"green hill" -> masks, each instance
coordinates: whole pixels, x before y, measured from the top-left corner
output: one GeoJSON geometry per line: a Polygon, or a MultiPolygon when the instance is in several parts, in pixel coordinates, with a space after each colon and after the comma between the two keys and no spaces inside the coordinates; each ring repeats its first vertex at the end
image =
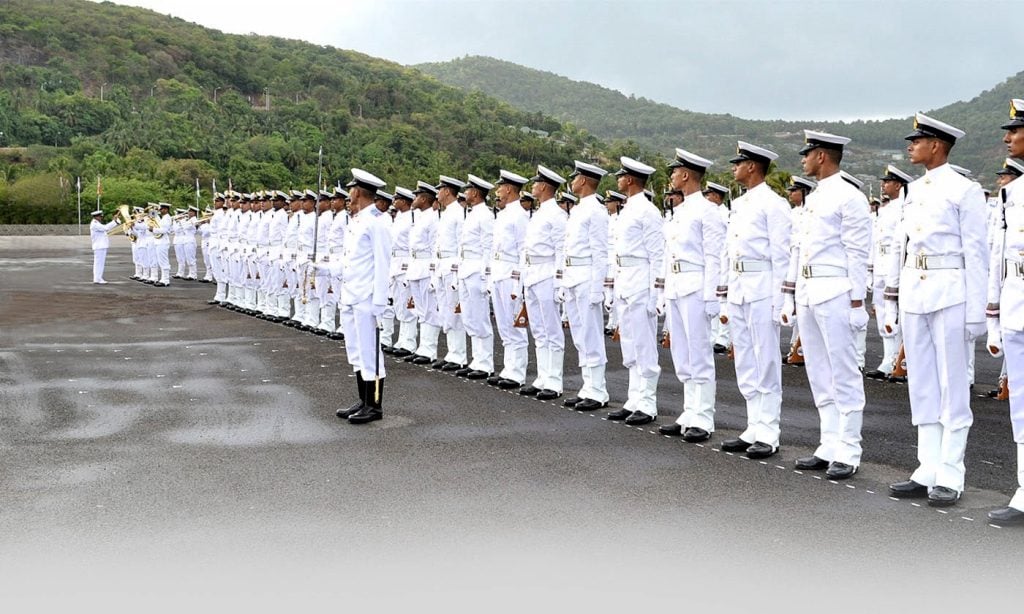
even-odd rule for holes
{"type": "Polygon", "coordinates": [[[351,166],[363,167],[394,183],[407,185],[442,174],[495,176],[500,166],[526,173],[538,163],[564,168],[582,151],[596,151],[596,140],[576,130],[564,134],[561,123],[539,113],[521,111],[494,98],[446,86],[416,70],[354,52],[273,37],[229,35],[144,9],[80,0],[6,0],[0,3],[0,222],[73,222],[74,177],[82,176],[86,200],[95,199],[95,177],[102,174],[105,205],[162,200],[183,204],[193,201],[197,177],[207,200],[212,180],[226,188],[229,178],[237,189],[312,187],[317,181],[317,149],[324,148],[325,179],[331,183],[346,177],[351,166]]]}
{"type": "MultiPolygon", "coordinates": [[[[600,138],[610,140],[628,139],[669,156],[674,147],[685,147],[723,162],[734,149],[736,140],[741,139],[772,147],[780,153],[780,166],[792,170],[799,169],[798,150],[802,140],[802,128],[817,128],[852,137],[854,141],[847,157],[847,165],[852,172],[869,177],[877,175],[885,163],[893,162],[909,170],[909,163],[898,161],[906,146],[902,138],[909,131],[910,119],[844,122],[810,122],[746,120],[731,115],[697,113],[631,96],[590,83],[576,81],[550,73],[487,57],[474,56],[442,63],[422,64],[414,67],[448,84],[472,91],[482,91],[526,111],[548,114],[559,120],[573,123],[600,138]]],[[[1009,99],[1024,94],[1024,75],[1023,71],[973,99],[926,112],[965,129],[968,134],[954,150],[954,161],[975,171],[977,176],[991,180],[1006,154],[998,127],[1005,117],[1009,99]]]]}

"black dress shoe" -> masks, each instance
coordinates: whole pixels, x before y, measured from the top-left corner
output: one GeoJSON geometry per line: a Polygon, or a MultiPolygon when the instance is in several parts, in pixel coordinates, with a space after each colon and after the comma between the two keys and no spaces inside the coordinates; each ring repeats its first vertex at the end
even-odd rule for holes
{"type": "Polygon", "coordinates": [[[365,407],[364,401],[360,401],[355,404],[347,408],[338,409],[336,413],[337,418],[346,419],[357,413],[365,407]]]}
{"type": "Polygon", "coordinates": [[[680,424],[676,423],[672,423],[670,424],[664,424],[659,426],[658,430],[660,434],[670,436],[679,436],[682,434],[683,428],[680,424]]]}
{"type": "Polygon", "coordinates": [[[447,362],[442,359],[438,359],[440,360],[433,361],[431,365],[431,369],[440,370],[443,366],[447,364],[447,362]]]}
{"type": "Polygon", "coordinates": [[[748,447],[746,451],[746,456],[751,459],[762,459],[767,458],[773,455],[777,452],[777,448],[771,446],[762,442],[755,442],[748,447]]]}
{"type": "Polygon", "coordinates": [[[562,405],[566,407],[574,407],[583,400],[577,396],[572,397],[568,398],[563,401],[562,405]]]}
{"type": "Polygon", "coordinates": [[[832,462],[826,472],[826,477],[833,480],[841,480],[850,478],[857,472],[858,467],[839,462],[832,462]]]}
{"type": "Polygon", "coordinates": [[[632,410],[624,409],[625,408],[610,412],[606,416],[609,420],[618,421],[625,420],[633,413],[632,410]]]}
{"type": "Polygon", "coordinates": [[[602,408],[607,406],[607,403],[602,403],[596,400],[583,398],[573,408],[578,411],[591,411],[602,408]]]}
{"type": "Polygon", "coordinates": [[[415,355],[404,360],[413,364],[420,365],[427,365],[433,362],[429,357],[420,355],[415,355]]]}
{"type": "Polygon", "coordinates": [[[1019,510],[1011,507],[1006,507],[993,510],[988,513],[988,518],[992,523],[1002,525],[1013,525],[1024,524],[1024,511],[1019,510]]]}
{"type": "Polygon", "coordinates": [[[290,327],[294,327],[293,328],[297,326],[297,322],[293,320],[289,319],[286,319],[281,322],[284,326],[290,327]]]}
{"type": "Polygon", "coordinates": [[[393,348],[391,354],[396,357],[403,358],[409,356],[413,354],[413,352],[407,349],[403,348],[393,348]]]}
{"type": "Polygon", "coordinates": [[[654,421],[654,417],[643,412],[637,411],[633,411],[625,420],[625,424],[632,426],[640,426],[654,421]]]}
{"type": "Polygon", "coordinates": [[[928,496],[928,491],[927,487],[912,480],[907,480],[889,485],[889,495],[896,498],[924,498],[928,496]]]}
{"type": "Polygon", "coordinates": [[[382,410],[370,406],[366,406],[360,411],[347,418],[350,424],[363,424],[382,419],[383,415],[382,410]]]}
{"type": "Polygon", "coordinates": [[[521,383],[505,378],[500,378],[497,383],[497,387],[504,390],[509,390],[522,387],[521,383]]]}
{"type": "Polygon", "coordinates": [[[798,470],[827,470],[830,466],[830,462],[813,455],[811,456],[798,458],[795,462],[795,468],[798,470]]]}
{"type": "Polygon", "coordinates": [[[731,452],[744,452],[752,445],[740,438],[732,438],[723,441],[720,447],[722,451],[731,452]]]}
{"type": "Polygon", "coordinates": [[[442,366],[440,370],[446,372],[458,371],[466,367],[457,363],[451,362],[445,362],[442,366]]]}
{"type": "Polygon", "coordinates": [[[935,486],[928,495],[928,505],[932,507],[948,507],[956,504],[960,497],[960,493],[950,488],[942,486],[935,486]]]}
{"type": "Polygon", "coordinates": [[[219,304],[219,301],[213,300],[208,300],[207,303],[209,305],[215,305],[219,304]]]}
{"type": "Polygon", "coordinates": [[[890,375],[887,379],[888,382],[893,383],[906,383],[908,379],[904,376],[894,376],[890,375]]]}
{"type": "Polygon", "coordinates": [[[884,380],[888,378],[888,374],[882,371],[876,369],[874,370],[868,371],[864,374],[866,378],[877,380],[884,380]]]}
{"type": "Polygon", "coordinates": [[[313,330],[313,333],[318,336],[325,336],[329,333],[328,332],[322,329],[317,328],[313,330]]]}
{"type": "Polygon", "coordinates": [[[487,384],[493,386],[498,386],[499,382],[503,379],[502,378],[496,375],[494,376],[488,377],[486,381],[487,384]]]}
{"type": "Polygon", "coordinates": [[[518,392],[519,395],[526,396],[534,396],[542,390],[532,385],[531,385],[520,388],[518,392]]]}
{"type": "Polygon", "coordinates": [[[683,440],[689,443],[697,443],[706,441],[710,439],[711,433],[699,427],[689,427],[684,431],[682,436],[683,440]]]}
{"type": "Polygon", "coordinates": [[[536,395],[537,400],[552,400],[557,398],[561,396],[561,393],[548,389],[541,389],[536,395]]]}
{"type": "Polygon", "coordinates": [[[728,352],[728,348],[726,346],[719,344],[714,344],[713,348],[714,354],[724,354],[728,352]]]}
{"type": "Polygon", "coordinates": [[[482,380],[488,377],[489,373],[482,370],[472,370],[464,376],[470,380],[482,380]]]}
{"type": "Polygon", "coordinates": [[[327,335],[328,338],[332,340],[344,340],[344,336],[342,333],[332,332],[327,335]]]}
{"type": "MultiPolygon", "coordinates": [[[[1001,392],[999,388],[988,391],[985,396],[989,398],[996,398],[999,394],[1001,392]]],[[[1009,509],[1013,509],[1011,508],[1006,508],[1009,509]]]]}
{"type": "MultiPolygon", "coordinates": [[[[458,369],[454,371],[454,374],[459,377],[465,377],[469,375],[473,370],[468,367],[464,367],[458,369]]],[[[446,369],[441,369],[444,370],[446,369]]]]}
{"type": "Polygon", "coordinates": [[[381,348],[381,352],[386,355],[393,355],[394,351],[394,347],[387,345],[382,345],[381,348]]]}

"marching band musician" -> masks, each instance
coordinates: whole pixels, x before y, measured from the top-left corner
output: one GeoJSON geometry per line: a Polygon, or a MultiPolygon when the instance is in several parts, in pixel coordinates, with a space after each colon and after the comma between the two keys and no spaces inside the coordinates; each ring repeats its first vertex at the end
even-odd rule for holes
{"type": "MultiPolygon", "coordinates": [[[[142,282],[152,285],[159,281],[159,270],[156,264],[155,250],[153,248],[155,240],[149,225],[150,215],[147,211],[143,211],[136,220],[134,227],[143,268],[142,282]]],[[[149,203],[147,207],[155,207],[156,203],[149,203]]]]}
{"type": "Polygon", "coordinates": [[[125,234],[129,238],[131,245],[132,260],[134,267],[134,274],[128,278],[142,282],[146,277],[148,272],[144,264],[144,255],[138,244],[139,237],[136,231],[136,226],[139,222],[139,217],[143,211],[142,207],[134,206],[132,209],[132,220],[125,220],[126,228],[125,234]]]}
{"type": "Polygon", "coordinates": [[[493,254],[487,279],[495,320],[503,347],[502,371],[487,379],[487,383],[508,390],[521,387],[525,381],[528,358],[528,335],[526,326],[515,326],[515,320],[521,309],[524,301],[520,263],[529,218],[525,208],[520,203],[520,193],[528,180],[521,175],[502,169],[495,185],[498,212],[495,219],[492,244],[493,254]]]}
{"type": "Polygon", "coordinates": [[[93,284],[107,284],[103,277],[106,257],[110,242],[108,232],[118,226],[118,215],[114,214],[113,220],[105,224],[102,222],[103,212],[101,208],[91,213],[92,219],[90,226],[91,247],[93,252],[93,284]]]}
{"type": "Polygon", "coordinates": [[[721,274],[721,246],[725,240],[726,225],[715,204],[704,197],[700,185],[712,161],[682,149],[676,149],[676,159],[669,164],[671,189],[682,192],[682,199],[663,228],[666,241],[664,275],[664,308],[672,358],[677,378],[683,385],[683,412],[673,424],[659,427],[661,433],[667,435],[681,435],[685,441],[694,443],[708,440],[713,432],[716,397],[716,378],[713,346],[711,338],[711,322],[719,318],[720,308],[717,296],[717,287],[721,274]]]}
{"type": "Polygon", "coordinates": [[[925,174],[909,184],[905,198],[903,222],[895,234],[897,249],[887,263],[885,333],[892,336],[897,322],[903,331],[912,419],[918,431],[918,467],[908,480],[890,485],[890,495],[899,498],[927,498],[929,506],[953,506],[963,494],[965,479],[964,459],[969,429],[973,422],[967,373],[966,341],[971,341],[985,332],[985,285],[987,277],[985,202],[980,186],[958,174],[948,163],[949,152],[965,132],[921,113],[916,116],[913,132],[907,136],[910,162],[926,166],[925,174]]]}

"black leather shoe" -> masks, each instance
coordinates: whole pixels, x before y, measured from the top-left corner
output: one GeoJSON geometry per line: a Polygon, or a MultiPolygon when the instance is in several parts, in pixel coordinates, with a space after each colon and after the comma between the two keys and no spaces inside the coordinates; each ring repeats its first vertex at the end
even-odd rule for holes
{"type": "Polygon", "coordinates": [[[868,371],[864,374],[866,378],[877,380],[884,380],[888,378],[888,374],[882,371],[876,369],[874,370],[868,371]]]}
{"type": "Polygon", "coordinates": [[[699,427],[688,427],[683,433],[682,437],[685,442],[692,443],[698,443],[706,441],[710,439],[711,433],[699,427]]]}
{"type": "Polygon", "coordinates": [[[318,328],[313,330],[313,333],[318,336],[325,336],[329,333],[325,330],[321,329],[318,328]]]}
{"type": "MultiPolygon", "coordinates": [[[[1000,389],[997,389],[999,388],[988,391],[985,396],[989,398],[995,398],[999,395],[1000,391],[1000,389]]],[[[1011,508],[1006,508],[1009,509],[1013,509],[1011,508]]]]}
{"type": "Polygon", "coordinates": [[[632,426],[640,426],[654,421],[654,417],[643,412],[637,411],[633,411],[625,420],[625,424],[632,426]]]}
{"type": "Polygon", "coordinates": [[[574,407],[583,400],[577,396],[572,397],[568,398],[563,401],[562,405],[566,407],[574,407]]]}
{"type": "Polygon", "coordinates": [[[771,446],[762,442],[755,442],[748,447],[746,451],[746,456],[751,459],[762,459],[767,458],[773,455],[777,452],[777,448],[771,446]]]}
{"type": "Polygon", "coordinates": [[[987,516],[990,522],[1001,525],[1015,525],[1024,524],[1024,511],[1009,507],[1005,508],[1000,508],[990,511],[987,516]]]}
{"type": "Polygon", "coordinates": [[[444,372],[450,372],[457,371],[465,367],[457,363],[451,362],[446,362],[441,366],[440,370],[444,372]]]}
{"type": "Polygon", "coordinates": [[[833,480],[841,480],[850,478],[857,472],[858,467],[839,462],[832,462],[829,466],[826,472],[826,477],[833,480]]]}
{"type": "Polygon", "coordinates": [[[363,424],[382,419],[383,415],[382,410],[368,406],[366,406],[360,411],[348,418],[349,424],[363,424]]]}
{"type": "Polygon", "coordinates": [[[620,409],[615,411],[609,412],[606,417],[610,420],[619,421],[627,419],[633,412],[627,409],[620,409]]]}
{"type": "Polygon", "coordinates": [[[659,433],[663,435],[674,436],[679,436],[682,434],[683,428],[680,424],[676,423],[669,424],[660,425],[658,429],[659,433]]]}
{"type": "Polygon", "coordinates": [[[440,370],[446,363],[447,362],[442,359],[438,359],[440,360],[433,361],[431,364],[431,369],[440,370]]]}
{"type": "Polygon", "coordinates": [[[503,379],[502,378],[496,375],[494,376],[488,377],[486,381],[487,384],[493,386],[498,386],[499,382],[503,379]]]}
{"type": "Polygon", "coordinates": [[[888,382],[893,383],[907,383],[907,378],[903,376],[894,376],[890,375],[887,379],[888,382]]]}
{"type": "Polygon", "coordinates": [[[219,301],[213,300],[208,300],[207,303],[209,305],[218,305],[219,303],[219,301]]]}
{"type": "Polygon", "coordinates": [[[392,355],[394,354],[394,350],[393,346],[386,345],[382,345],[381,348],[381,352],[386,355],[392,355]]]}
{"type": "Polygon", "coordinates": [[[542,400],[546,401],[555,399],[561,396],[561,393],[548,389],[542,389],[537,393],[536,397],[538,400],[542,400]]]}
{"type": "Polygon", "coordinates": [[[403,348],[393,348],[392,355],[398,358],[403,358],[409,356],[413,354],[413,352],[407,349],[403,348]]]}
{"type": "Polygon", "coordinates": [[[745,452],[751,445],[751,444],[739,438],[731,438],[722,442],[720,449],[727,452],[745,452]]]}
{"type": "Polygon", "coordinates": [[[465,377],[470,380],[482,380],[488,377],[489,374],[487,372],[480,370],[470,370],[465,377]]]}
{"type": "Polygon", "coordinates": [[[719,344],[714,344],[713,348],[714,354],[724,354],[728,352],[728,348],[726,346],[719,344]]]}
{"type": "Polygon", "coordinates": [[[896,498],[924,498],[928,496],[928,491],[927,487],[912,480],[907,480],[889,485],[889,495],[896,498]]]}
{"type": "Polygon", "coordinates": [[[339,409],[335,412],[337,417],[343,419],[348,419],[353,415],[357,413],[365,407],[364,401],[360,401],[355,404],[347,408],[339,409]]]}
{"type": "Polygon", "coordinates": [[[572,408],[578,411],[591,411],[602,408],[607,406],[607,403],[602,403],[592,399],[583,398],[572,408]]]}
{"type": "Polygon", "coordinates": [[[811,456],[798,458],[795,462],[795,468],[798,470],[825,470],[829,468],[830,462],[813,455],[811,456]]]}
{"type": "Polygon", "coordinates": [[[344,340],[344,335],[341,333],[334,332],[327,335],[328,339],[335,340],[337,341],[344,340]]]}
{"type": "Polygon", "coordinates": [[[960,497],[960,493],[950,488],[942,486],[935,486],[928,495],[928,505],[932,507],[948,507],[956,504],[960,497]]]}
{"type": "MultiPolygon", "coordinates": [[[[454,374],[459,377],[465,377],[469,375],[473,370],[468,367],[464,367],[458,369],[454,371],[454,374]]],[[[447,369],[442,368],[443,371],[447,369]]]]}
{"type": "Polygon", "coordinates": [[[497,387],[504,390],[509,390],[522,387],[521,383],[505,378],[500,378],[497,383],[497,387]]]}

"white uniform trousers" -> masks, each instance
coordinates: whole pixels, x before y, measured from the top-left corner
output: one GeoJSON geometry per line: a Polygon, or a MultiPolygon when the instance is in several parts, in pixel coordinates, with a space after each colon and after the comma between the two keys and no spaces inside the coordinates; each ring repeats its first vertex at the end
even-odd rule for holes
{"type": "MultiPolygon", "coordinates": [[[[180,245],[185,266],[184,268],[185,272],[182,276],[193,280],[198,278],[198,273],[196,257],[197,245],[193,240],[180,245]]],[[[179,270],[180,268],[180,260],[179,262],[179,270]]]]}
{"type": "Polygon", "coordinates": [[[845,294],[815,305],[797,305],[797,319],[801,326],[801,341],[804,352],[806,373],[820,420],[820,444],[813,455],[824,460],[839,462],[858,467],[861,459],[861,432],[865,399],[863,381],[857,363],[856,333],[850,328],[850,293],[845,294]]]}
{"type": "Polygon", "coordinates": [[[620,344],[624,367],[629,370],[629,388],[626,402],[623,407],[632,411],[638,411],[655,417],[658,415],[656,393],[660,370],[658,360],[657,315],[648,311],[649,289],[625,298],[617,296],[615,302],[618,318],[620,344]]]}
{"type": "Polygon", "coordinates": [[[408,303],[411,293],[403,274],[392,279],[392,290],[394,317],[399,323],[398,337],[394,343],[394,347],[412,352],[417,348],[417,317],[408,307],[408,303]]]}
{"type": "Polygon", "coordinates": [[[419,321],[420,335],[419,344],[414,354],[427,357],[436,361],[438,350],[438,339],[441,328],[440,315],[437,310],[436,295],[430,288],[430,277],[408,281],[409,288],[414,304],[413,311],[419,321]]]}
{"type": "Polygon", "coordinates": [[[131,250],[132,260],[135,270],[135,277],[141,277],[143,272],[143,268],[141,262],[140,250],[135,242],[131,242],[131,250]]]}
{"type": "Polygon", "coordinates": [[[581,283],[572,288],[566,288],[566,301],[564,305],[564,312],[568,318],[572,340],[578,355],[578,365],[581,369],[582,385],[576,397],[607,403],[609,399],[605,376],[607,360],[604,332],[603,302],[590,303],[590,291],[588,283],[581,283]]]}
{"type": "Polygon", "coordinates": [[[537,368],[537,377],[532,385],[537,388],[561,393],[563,389],[563,361],[565,337],[562,325],[560,309],[554,298],[554,278],[544,280],[525,288],[525,296],[530,330],[534,337],[537,368]]]}
{"type": "Polygon", "coordinates": [[[155,245],[151,244],[141,249],[144,255],[144,266],[147,270],[146,277],[154,282],[159,281],[159,264],[157,260],[157,250],[155,245]]]}
{"type": "Polygon", "coordinates": [[[213,268],[213,276],[216,282],[217,287],[214,300],[222,302],[226,300],[227,279],[225,269],[225,257],[223,249],[219,245],[211,248],[211,261],[213,268]]]}
{"type": "Polygon", "coordinates": [[[94,258],[93,259],[93,283],[97,283],[103,281],[103,277],[105,266],[105,261],[108,249],[109,248],[93,249],[94,258]]]}
{"type": "Polygon", "coordinates": [[[895,335],[886,338],[884,329],[885,311],[883,295],[884,295],[884,283],[882,287],[875,286],[872,295],[872,303],[877,331],[882,340],[883,346],[883,357],[876,370],[890,375],[894,368],[899,349],[903,342],[901,329],[897,326],[895,335]]]}
{"type": "MultiPolygon", "coordinates": [[[[704,301],[701,292],[694,292],[688,295],[667,301],[666,326],[670,336],[670,349],[676,376],[684,386],[683,411],[676,422],[684,428],[694,427],[714,433],[714,422],[716,382],[714,355],[711,338],[711,323],[706,316],[704,301]]],[[[717,317],[711,320],[721,322],[717,317]]]]}
{"type": "Polygon", "coordinates": [[[973,422],[973,416],[970,406],[965,337],[965,307],[963,303],[926,314],[900,313],[903,330],[908,376],[908,386],[913,424],[918,427],[918,457],[920,465],[911,476],[912,480],[929,487],[942,486],[963,492],[965,472],[964,459],[969,429],[973,422]]]}
{"type": "Polygon", "coordinates": [[[1010,414],[1013,436],[1017,450],[1018,488],[1010,502],[1009,506],[1024,512],[1024,331],[1016,331],[1008,329],[1003,329],[1003,344],[1006,372],[1008,378],[1010,414]]]}
{"type": "MultiPolygon", "coordinates": [[[[446,335],[447,353],[444,359],[445,361],[461,365],[467,364],[466,332],[461,313],[456,313],[455,308],[459,301],[457,273],[446,271],[440,278],[435,291],[438,311],[442,328],[446,335]]],[[[443,266],[442,271],[449,268],[449,264],[443,266]]]]}
{"type": "Polygon", "coordinates": [[[156,256],[156,264],[160,271],[160,281],[163,283],[169,283],[170,279],[169,244],[157,244],[154,248],[156,256]]]}
{"type": "Polygon", "coordinates": [[[202,264],[204,273],[202,279],[206,281],[213,281],[213,276],[211,260],[211,251],[208,245],[208,241],[204,240],[201,248],[202,264]]]}
{"type": "Polygon", "coordinates": [[[347,359],[354,371],[361,371],[364,380],[372,381],[378,376],[383,379],[386,375],[384,362],[378,341],[377,318],[372,314],[370,302],[366,302],[353,305],[341,305],[340,310],[340,316],[343,321],[346,332],[345,344],[347,359]]]}
{"type": "Polygon", "coordinates": [[[183,244],[179,243],[176,240],[173,246],[176,264],[176,270],[175,274],[179,277],[185,277],[184,262],[184,257],[182,251],[183,244]]]}
{"type": "Polygon", "coordinates": [[[472,369],[482,371],[491,374],[494,370],[493,350],[494,342],[489,303],[482,275],[477,273],[460,280],[459,287],[459,298],[462,314],[462,322],[470,339],[472,347],[472,360],[468,366],[472,369]]]}
{"type": "Polygon", "coordinates": [[[503,347],[503,367],[499,375],[502,379],[507,379],[521,384],[525,382],[528,359],[528,329],[524,327],[515,327],[514,322],[522,307],[524,299],[519,281],[509,278],[494,282],[492,293],[492,302],[495,321],[503,347]],[[516,294],[518,298],[512,299],[512,294],[516,294]]]}
{"type": "Polygon", "coordinates": [[[737,379],[737,385],[747,404],[748,425],[739,438],[748,443],[760,442],[777,448],[780,439],[781,388],[780,324],[773,319],[771,299],[765,299],[739,304],[729,303],[727,316],[734,350],[734,361],[737,379]]]}

